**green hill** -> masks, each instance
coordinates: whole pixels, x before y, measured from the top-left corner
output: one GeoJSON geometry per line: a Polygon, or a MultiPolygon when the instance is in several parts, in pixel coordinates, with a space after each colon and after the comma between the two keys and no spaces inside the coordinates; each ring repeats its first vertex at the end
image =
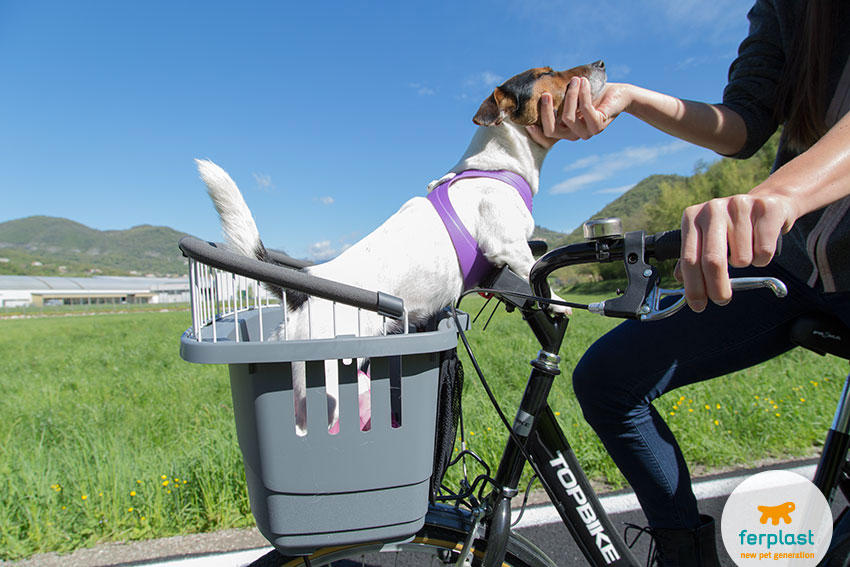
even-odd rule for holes
{"type": "Polygon", "coordinates": [[[0,274],[39,275],[89,275],[93,274],[116,275],[185,275],[187,263],[175,245],[186,234],[167,227],[142,225],[126,230],[100,231],[66,219],[42,216],[34,216],[0,223],[0,274]]]}

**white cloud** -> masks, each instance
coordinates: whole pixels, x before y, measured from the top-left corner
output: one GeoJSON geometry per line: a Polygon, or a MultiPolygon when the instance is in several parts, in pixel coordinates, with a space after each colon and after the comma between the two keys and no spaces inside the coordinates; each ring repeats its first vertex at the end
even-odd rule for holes
{"type": "Polygon", "coordinates": [[[422,83],[409,83],[408,87],[416,91],[418,95],[426,96],[430,96],[436,94],[434,90],[427,85],[422,83]]]}
{"type": "Polygon", "coordinates": [[[491,89],[499,85],[504,82],[504,79],[498,74],[488,71],[484,71],[468,77],[465,81],[464,86],[470,89],[491,89]]]}
{"type": "Polygon", "coordinates": [[[323,241],[317,242],[311,245],[309,252],[311,257],[318,261],[328,260],[338,255],[339,251],[331,247],[331,243],[328,239],[323,241]]]}
{"type": "Polygon", "coordinates": [[[266,191],[275,188],[270,175],[255,173],[253,173],[253,177],[254,177],[257,183],[259,189],[266,191]]]}
{"type": "Polygon", "coordinates": [[[309,254],[312,260],[319,262],[327,261],[337,256],[349,248],[351,245],[347,243],[343,243],[338,247],[332,246],[331,240],[324,240],[312,244],[309,249],[309,254]]]}
{"type": "Polygon", "coordinates": [[[631,189],[636,185],[632,184],[629,184],[622,186],[609,188],[596,191],[595,190],[595,194],[608,194],[619,195],[623,194],[631,189]]]}
{"type": "Polygon", "coordinates": [[[322,204],[328,206],[333,205],[335,201],[334,201],[333,197],[329,196],[324,196],[314,199],[316,200],[322,204]]]}
{"type": "Polygon", "coordinates": [[[563,171],[584,171],[565,180],[553,186],[550,192],[554,194],[572,193],[584,189],[591,184],[606,180],[619,171],[641,165],[645,165],[653,162],[662,156],[683,150],[689,147],[687,143],[678,140],[667,144],[652,147],[644,146],[636,146],[628,147],[618,152],[602,155],[593,155],[585,157],[566,166],[563,171]]]}

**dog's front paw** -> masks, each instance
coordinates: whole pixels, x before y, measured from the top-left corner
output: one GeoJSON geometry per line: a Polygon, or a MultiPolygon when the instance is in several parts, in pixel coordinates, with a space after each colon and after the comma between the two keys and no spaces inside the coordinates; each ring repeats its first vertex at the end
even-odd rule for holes
{"type": "MultiPolygon", "coordinates": [[[[550,312],[557,314],[563,314],[567,316],[572,315],[572,309],[567,306],[555,304],[549,304],[548,308],[550,312]]],[[[551,293],[552,300],[565,301],[555,293],[551,293]]]]}

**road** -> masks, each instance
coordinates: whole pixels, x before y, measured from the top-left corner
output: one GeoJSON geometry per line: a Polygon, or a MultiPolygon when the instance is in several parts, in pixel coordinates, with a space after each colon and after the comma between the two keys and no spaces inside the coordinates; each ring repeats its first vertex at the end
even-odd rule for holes
{"type": "MultiPolygon", "coordinates": [[[[256,530],[235,530],[227,532],[128,544],[112,544],[89,550],[81,550],[69,556],[60,557],[53,554],[38,556],[26,561],[0,564],[4,567],[185,567],[243,567],[270,549],[256,530]]],[[[560,565],[581,564],[584,560],[553,507],[549,504],[528,507],[516,529],[560,565]]],[[[784,468],[811,478],[816,464],[812,461],[802,461],[717,475],[695,481],[694,489],[700,502],[701,511],[717,518],[717,540],[722,567],[735,567],[720,542],[719,523],[726,497],[742,480],[762,470],[784,468]]],[[[643,526],[647,523],[632,492],[623,491],[604,495],[600,499],[615,525],[622,526],[628,523],[643,526]]],[[[650,537],[644,536],[638,541],[633,550],[640,564],[644,564],[650,537]]],[[[843,507],[847,503],[838,496],[834,508],[843,507]]]]}

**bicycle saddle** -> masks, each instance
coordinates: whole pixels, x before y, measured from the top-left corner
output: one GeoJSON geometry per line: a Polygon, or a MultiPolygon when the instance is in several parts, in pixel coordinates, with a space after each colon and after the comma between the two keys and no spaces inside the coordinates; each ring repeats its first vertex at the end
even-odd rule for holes
{"type": "Polygon", "coordinates": [[[829,313],[815,313],[800,316],[792,323],[791,338],[794,343],[822,355],[830,354],[850,360],[850,328],[842,321],[829,313]]]}

